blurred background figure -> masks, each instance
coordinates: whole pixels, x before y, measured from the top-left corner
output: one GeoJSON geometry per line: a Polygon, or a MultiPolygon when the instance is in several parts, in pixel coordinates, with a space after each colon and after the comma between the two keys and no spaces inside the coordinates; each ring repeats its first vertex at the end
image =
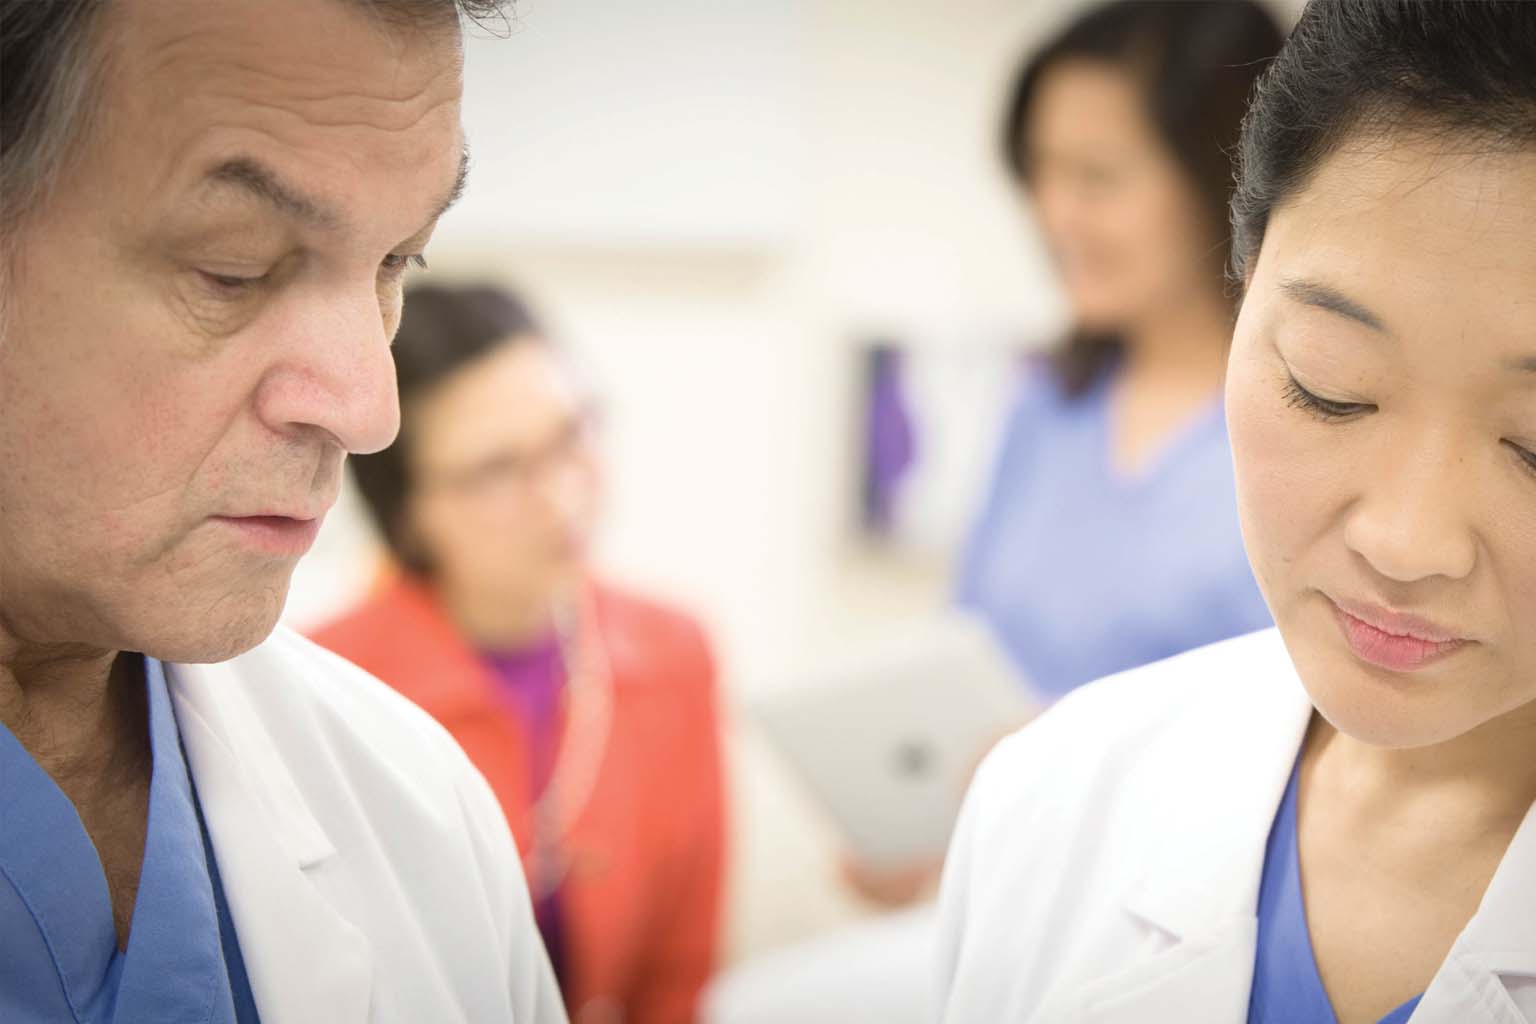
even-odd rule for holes
{"type": "Polygon", "coordinates": [[[1155,2],[1123,0],[1091,10],[1028,60],[1016,79],[1002,127],[1003,157],[1031,203],[1070,305],[1073,324],[1065,342],[1030,368],[1007,426],[989,495],[969,539],[958,580],[958,600],[985,616],[1041,695],[1051,699],[1095,678],[1269,625],[1269,615],[1249,570],[1239,532],[1221,392],[1235,308],[1225,284],[1232,151],[1253,81],[1282,44],[1276,17],[1251,0],[1155,2]]]}
{"type": "Polygon", "coordinates": [[[314,634],[317,640],[380,677],[431,714],[454,735],[496,791],[524,855],[538,921],[575,1022],[670,1024],[691,1020],[700,989],[714,968],[721,913],[724,831],[714,667],[700,627],[683,615],[593,579],[587,548],[601,493],[590,402],[571,369],[516,296],[501,287],[426,287],[410,289],[394,350],[404,419],[399,440],[386,451],[352,460],[356,482],[393,556],[394,569],[364,604],[314,634]]]}
{"type": "MultiPolygon", "coordinates": [[[[985,618],[1041,699],[1048,702],[1093,679],[1269,625],[1269,615],[1251,575],[1240,537],[1221,392],[1235,307],[1225,285],[1230,158],[1252,83],[1284,39],[1274,14],[1252,0],[1119,0],[1092,8],[1027,58],[1012,83],[1001,126],[1002,159],[1030,204],[1069,302],[1072,325],[1063,344],[1030,361],[1007,422],[986,500],[966,543],[958,574],[957,601],[985,618]]],[[[920,863],[893,872],[850,861],[845,871],[852,884],[876,904],[900,906],[931,892],[938,866],[920,863]]]]}
{"type": "MultiPolygon", "coordinates": [[[[1251,0],[1121,0],[1091,8],[1030,55],[1015,76],[1001,125],[1003,161],[1029,202],[1068,303],[1071,324],[1065,342],[1030,363],[1008,418],[986,500],[965,544],[957,579],[957,601],[983,617],[1021,668],[1037,698],[1047,702],[1101,676],[1268,625],[1270,618],[1249,569],[1240,537],[1221,393],[1235,307],[1226,287],[1230,158],[1253,82],[1284,39],[1275,15],[1251,0]]],[[[875,1006],[915,1022],[925,1014],[932,919],[925,908],[809,944],[736,974],[714,996],[720,1024],[849,1019],[875,1006]]],[[[877,906],[902,907],[931,896],[940,865],[930,862],[878,868],[849,859],[843,873],[856,890],[877,906]]]]}

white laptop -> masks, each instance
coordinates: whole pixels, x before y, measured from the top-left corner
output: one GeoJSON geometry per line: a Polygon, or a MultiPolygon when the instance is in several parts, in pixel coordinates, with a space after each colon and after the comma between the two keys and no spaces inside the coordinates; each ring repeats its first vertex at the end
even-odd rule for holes
{"type": "Polygon", "coordinates": [[[984,625],[959,611],[893,627],[885,643],[845,655],[772,694],[748,702],[748,714],[842,828],[855,856],[871,866],[896,868],[943,857],[969,779],[990,745],[1039,711],[1029,689],[984,625]]]}

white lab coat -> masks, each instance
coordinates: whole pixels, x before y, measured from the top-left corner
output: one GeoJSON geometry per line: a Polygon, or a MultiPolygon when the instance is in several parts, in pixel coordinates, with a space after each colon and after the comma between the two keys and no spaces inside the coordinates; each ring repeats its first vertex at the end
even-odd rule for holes
{"type": "Polygon", "coordinates": [[[224,664],[165,666],[176,715],[262,1024],[563,1024],[565,1013],[534,922],[518,855],[501,811],[484,780],[445,731],[413,705],[353,665],[284,629],[255,649],[224,664]]]}
{"type": "MultiPolygon", "coordinates": [[[[1258,936],[1256,911],[1266,840],[1313,710],[1276,631],[1270,630],[1203,649],[1085,687],[998,747],[980,769],[966,803],[946,869],[941,908],[939,999],[944,1024],[1244,1024],[1258,936]]],[[[1479,906],[1424,994],[1412,1024],[1536,1024],[1536,813],[1528,813],[1479,906]]]]}

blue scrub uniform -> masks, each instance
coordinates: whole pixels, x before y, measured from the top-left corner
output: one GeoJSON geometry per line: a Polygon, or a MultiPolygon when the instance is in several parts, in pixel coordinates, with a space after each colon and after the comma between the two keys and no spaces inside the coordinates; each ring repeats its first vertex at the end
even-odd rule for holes
{"type": "MultiPolygon", "coordinates": [[[[1267,846],[1258,907],[1259,928],[1254,977],[1250,998],[1248,1024],[1338,1024],[1320,977],[1310,939],[1301,884],[1297,838],[1297,814],[1298,766],[1293,772],[1272,828],[1267,846]]],[[[1416,997],[1382,1017],[1380,1024],[1407,1024],[1421,999],[1416,997]]]]}
{"type": "Polygon", "coordinates": [[[1053,699],[1096,678],[1269,626],[1272,621],[1252,576],[1240,536],[1231,459],[1222,406],[1216,399],[1176,433],[1143,470],[1129,477],[1113,468],[1109,405],[1114,372],[1107,373],[1084,395],[1067,399],[1049,369],[1038,365],[1028,374],[1006,428],[989,496],[968,542],[958,579],[957,600],[983,617],[1043,698],[1053,699]]]}
{"type": "Polygon", "coordinates": [[[0,725],[0,1020],[12,1024],[71,1021],[80,1024],[254,1024],[256,1010],[183,753],[162,666],[152,658],[144,661],[153,760],[146,842],[127,951],[119,951],[104,869],[73,805],[7,729],[0,725]]]}

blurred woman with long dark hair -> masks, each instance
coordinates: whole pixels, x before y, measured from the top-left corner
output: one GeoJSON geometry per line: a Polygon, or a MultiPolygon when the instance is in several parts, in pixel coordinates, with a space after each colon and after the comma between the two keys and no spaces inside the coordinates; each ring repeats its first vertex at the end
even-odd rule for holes
{"type": "Polygon", "coordinates": [[[1225,211],[1231,192],[1230,156],[1254,80],[1280,48],[1282,35],[1272,15],[1252,0],[1169,2],[1119,0],[1078,18],[1026,61],[1015,82],[1003,122],[1003,156],[1029,199],[1069,301],[1074,326],[1061,346],[1032,365],[1006,430],[992,488],[968,544],[957,589],[960,601],[986,618],[1044,698],[1054,698],[1096,677],[1270,624],[1269,616],[1243,555],[1220,392],[1235,307],[1223,280],[1229,246],[1225,211]]]}

